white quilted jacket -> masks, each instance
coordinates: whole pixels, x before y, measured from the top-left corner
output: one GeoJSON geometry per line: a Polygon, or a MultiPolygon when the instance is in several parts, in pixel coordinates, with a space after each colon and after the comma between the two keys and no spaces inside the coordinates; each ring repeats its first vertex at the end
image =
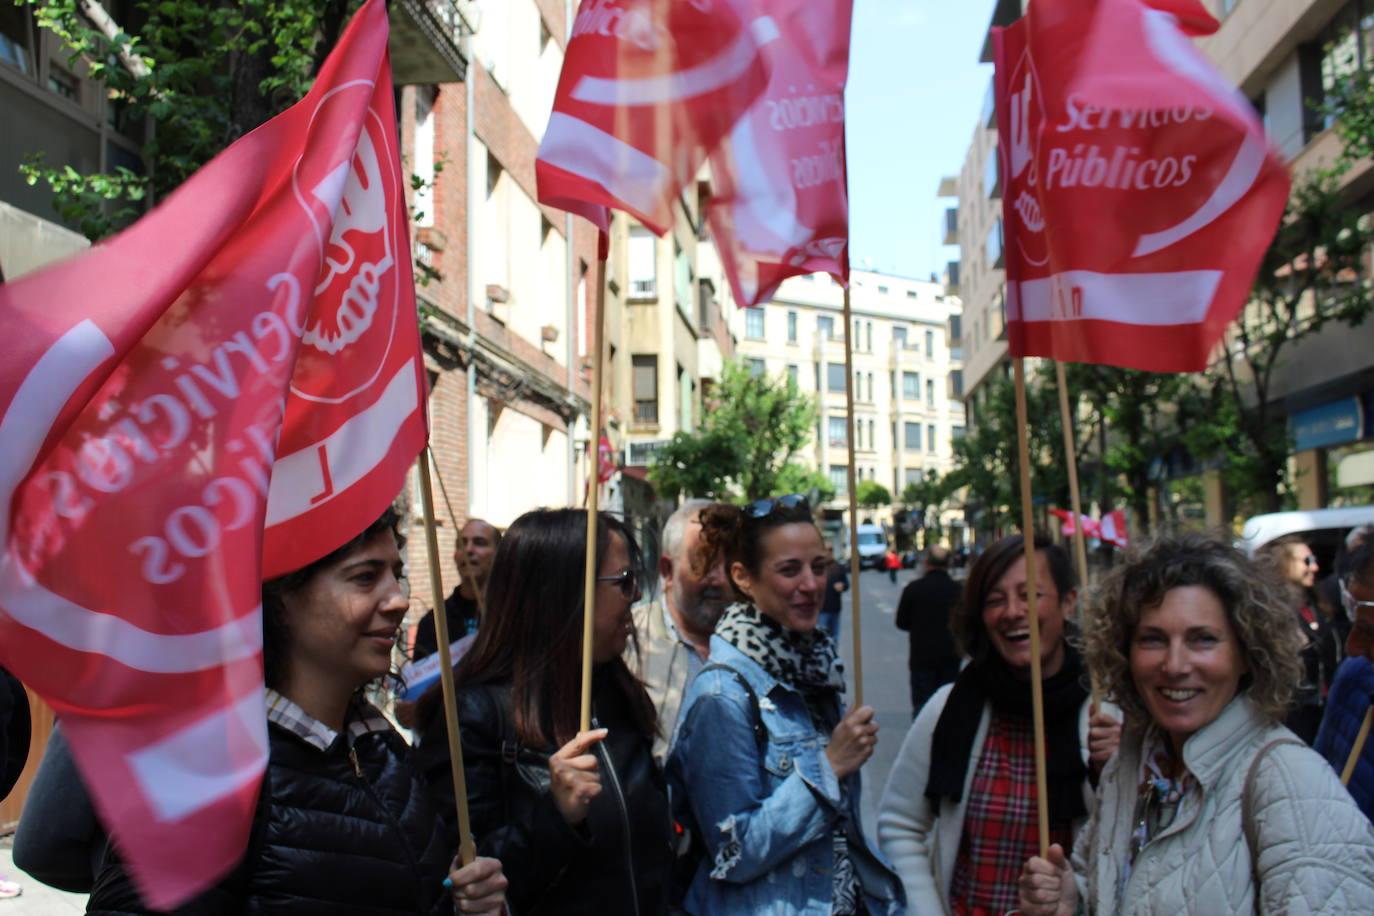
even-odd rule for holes
{"type": "Polygon", "coordinates": [[[1268,914],[1374,914],[1374,831],[1325,760],[1304,745],[1286,744],[1272,748],[1260,763],[1248,803],[1258,847],[1257,869],[1243,828],[1242,797],[1247,775],[1257,752],[1277,738],[1294,736],[1285,728],[1270,725],[1241,694],[1213,722],[1187,740],[1183,752],[1186,765],[1200,783],[1171,826],[1142,850],[1118,901],[1118,883],[1132,833],[1143,734],[1130,730],[1102,775],[1098,807],[1086,830],[1077,837],[1073,865],[1081,898],[1090,914],[1132,916],[1191,914],[1206,916],[1268,914]]]}

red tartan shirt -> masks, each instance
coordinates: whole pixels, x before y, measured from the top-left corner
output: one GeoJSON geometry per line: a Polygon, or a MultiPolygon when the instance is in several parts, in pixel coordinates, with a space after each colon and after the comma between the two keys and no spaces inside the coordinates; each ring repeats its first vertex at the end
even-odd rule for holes
{"type": "MultiPolygon", "coordinates": [[[[1032,723],[1028,720],[993,712],[971,785],[965,809],[963,829],[951,886],[950,903],[955,916],[1001,916],[1019,908],[1018,881],[1026,861],[1038,853],[1037,804],[1032,723]]],[[[1073,846],[1070,825],[1051,825],[1050,840],[1068,850],[1073,846]]]]}

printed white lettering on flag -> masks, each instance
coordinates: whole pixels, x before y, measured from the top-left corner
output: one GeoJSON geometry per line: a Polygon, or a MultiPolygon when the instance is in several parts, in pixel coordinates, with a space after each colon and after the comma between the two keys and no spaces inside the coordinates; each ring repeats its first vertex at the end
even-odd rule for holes
{"type": "Polygon", "coordinates": [[[418,407],[414,362],[408,362],[393,376],[379,400],[368,409],[350,418],[326,439],[311,448],[281,457],[274,463],[265,524],[270,526],[304,514],[315,506],[357,483],[386,458],[404,422],[418,407]]]}
{"type": "Polygon", "coordinates": [[[179,820],[236,792],[260,776],[268,758],[268,746],[264,691],[256,690],[226,709],[222,709],[159,741],[128,755],[126,759],[158,818],[164,822],[179,820]],[[250,746],[254,754],[242,753],[250,746]]]}
{"type": "Polygon", "coordinates": [[[658,160],[623,142],[614,136],[571,116],[555,111],[551,116],[540,151],[540,160],[564,170],[585,177],[608,189],[629,206],[643,213],[652,213],[659,207],[669,180],[668,172],[658,160]]]}
{"type": "Polygon", "coordinates": [[[1021,318],[1026,322],[1097,320],[1145,326],[1163,326],[1197,324],[1205,318],[1222,278],[1222,271],[1199,270],[1170,273],[1109,274],[1086,271],[1068,271],[1045,278],[1021,282],[1019,301],[1021,318]]]}

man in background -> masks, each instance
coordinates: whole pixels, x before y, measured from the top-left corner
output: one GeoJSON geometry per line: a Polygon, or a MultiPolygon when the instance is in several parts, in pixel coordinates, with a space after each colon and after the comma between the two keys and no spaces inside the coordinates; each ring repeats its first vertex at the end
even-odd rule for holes
{"type": "Polygon", "coordinates": [[[907,585],[903,591],[896,614],[896,626],[909,633],[909,665],[913,718],[939,687],[954,680],[959,671],[960,659],[950,628],[950,614],[960,598],[961,589],[949,575],[950,549],[936,545],[926,551],[923,576],[907,585]]]}
{"type": "MultiPolygon", "coordinates": [[[[460,582],[444,603],[450,641],[456,641],[476,630],[480,619],[481,599],[501,536],[496,528],[484,520],[475,518],[469,520],[460,530],[453,560],[460,573],[460,582]]],[[[429,610],[417,626],[412,658],[417,661],[436,652],[438,647],[434,617],[434,610],[429,610]]]]}
{"type": "Polygon", "coordinates": [[[837,561],[834,555],[833,546],[827,541],[825,548],[828,562],[822,609],[819,616],[818,625],[832,637],[838,647],[839,639],[839,619],[842,606],[841,596],[849,589],[849,580],[847,568],[837,561]]]}

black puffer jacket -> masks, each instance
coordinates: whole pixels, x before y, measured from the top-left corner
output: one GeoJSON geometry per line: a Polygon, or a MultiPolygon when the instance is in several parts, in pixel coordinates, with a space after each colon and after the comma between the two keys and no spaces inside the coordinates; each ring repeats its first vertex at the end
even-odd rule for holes
{"type": "MultiPolygon", "coordinates": [[[[454,854],[444,837],[444,829],[407,745],[395,731],[373,732],[356,737],[351,754],[343,734],[324,752],[273,722],[269,725],[270,760],[245,859],[220,884],[175,912],[182,914],[291,914],[295,916],[399,916],[403,914],[453,914],[452,898],[442,886],[454,854]]],[[[87,913],[130,914],[152,912],[141,901],[122,862],[110,852],[88,903],[87,913]]]]}
{"type": "MultiPolygon", "coordinates": [[[[510,682],[461,687],[457,695],[472,830],[480,855],[498,858],[509,881],[507,897],[513,912],[526,916],[594,914],[598,916],[655,916],[667,912],[667,892],[671,866],[673,829],[664,781],[651,756],[651,742],[635,728],[628,701],[610,678],[598,676],[594,683],[593,714],[596,726],[610,730],[599,750],[603,790],[591,804],[587,820],[575,830],[562,819],[550,794],[548,760],[556,748],[533,749],[518,745],[513,722],[510,682]]],[[[452,778],[444,717],[440,711],[424,730],[419,746],[419,759],[445,819],[452,818],[452,778]]]]}

